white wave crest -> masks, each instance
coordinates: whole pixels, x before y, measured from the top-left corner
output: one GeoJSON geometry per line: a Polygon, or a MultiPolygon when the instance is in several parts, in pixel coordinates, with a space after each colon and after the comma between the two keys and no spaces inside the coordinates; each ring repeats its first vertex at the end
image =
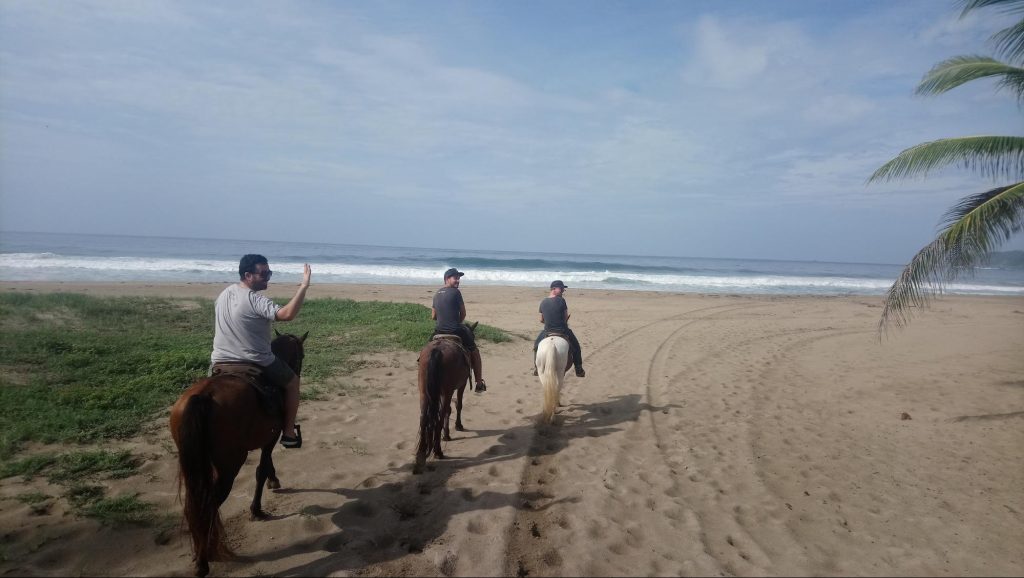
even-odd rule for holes
{"type": "MultiPolygon", "coordinates": [[[[547,287],[552,279],[561,279],[571,287],[601,289],[636,290],[657,290],[673,292],[707,292],[801,294],[883,294],[892,284],[892,279],[832,276],[752,275],[695,275],[638,273],[601,271],[468,269],[462,283],[467,287],[475,284],[547,287]]],[[[238,261],[171,258],[71,256],[48,253],[1,253],[0,258],[0,280],[123,281],[233,281],[237,279],[238,261]]],[[[448,265],[435,267],[344,263],[311,263],[315,283],[371,283],[441,285],[443,272],[448,265]]],[[[946,286],[949,293],[1024,294],[1024,286],[973,283],[958,283],[946,286]]],[[[297,280],[302,274],[303,262],[271,262],[275,281],[297,280]]]]}

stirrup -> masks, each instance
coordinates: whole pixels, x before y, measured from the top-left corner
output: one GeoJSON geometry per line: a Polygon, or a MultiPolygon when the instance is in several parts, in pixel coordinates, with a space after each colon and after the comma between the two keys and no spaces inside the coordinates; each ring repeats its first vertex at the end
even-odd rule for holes
{"type": "Polygon", "coordinates": [[[296,437],[292,438],[292,437],[282,435],[280,441],[282,446],[288,449],[297,449],[302,447],[302,438],[300,424],[295,424],[294,429],[295,429],[296,437]]]}

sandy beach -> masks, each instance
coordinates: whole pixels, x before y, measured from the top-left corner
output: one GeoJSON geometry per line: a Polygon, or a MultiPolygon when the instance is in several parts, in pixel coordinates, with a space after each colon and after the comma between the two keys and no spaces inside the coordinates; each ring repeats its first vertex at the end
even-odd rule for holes
{"type": "MultiPolygon", "coordinates": [[[[299,415],[307,445],[273,453],[283,488],[263,495],[271,521],[253,523],[248,517],[257,453],[251,454],[221,512],[237,559],[212,565],[216,576],[774,575],[1024,575],[1024,464],[1024,297],[945,297],[881,341],[876,331],[882,297],[723,296],[570,289],[566,295],[586,362],[587,378],[567,376],[554,426],[537,427],[541,389],[530,364],[544,289],[477,287],[466,281],[462,288],[470,318],[505,329],[518,337],[509,343],[481,345],[488,392],[467,397],[463,418],[469,432],[454,432],[444,461],[432,460],[423,476],[410,474],[417,426],[416,352],[375,356],[364,370],[337,378],[360,386],[355,393],[302,404],[299,415]]],[[[13,499],[0,499],[1,575],[192,575],[191,551],[181,535],[156,544],[152,528],[113,529],[69,515],[62,500],[46,515],[31,515],[29,507],[13,499]]],[[[142,436],[106,449],[128,448],[147,458],[140,475],[109,483],[113,494],[134,492],[168,512],[178,513],[175,450],[162,414],[142,436]]],[[[2,282],[0,290],[214,298],[224,284],[82,284],[2,282]]],[[[315,279],[308,296],[429,303],[435,287],[318,285],[315,279]]],[[[0,480],[0,498],[46,487],[46,481],[0,480]]],[[[294,287],[273,285],[268,294],[287,298],[294,287]]]]}

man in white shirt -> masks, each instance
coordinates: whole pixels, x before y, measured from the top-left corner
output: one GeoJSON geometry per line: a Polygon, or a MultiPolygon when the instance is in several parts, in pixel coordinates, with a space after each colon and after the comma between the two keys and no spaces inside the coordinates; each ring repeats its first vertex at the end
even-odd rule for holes
{"type": "Polygon", "coordinates": [[[289,366],[275,356],[271,350],[272,321],[292,321],[301,309],[310,282],[311,270],[308,264],[304,265],[303,279],[292,299],[283,307],[258,292],[266,289],[273,274],[265,257],[257,254],[247,254],[241,258],[239,265],[240,282],[227,287],[218,297],[215,303],[215,331],[211,363],[252,363],[262,367],[265,380],[285,390],[285,415],[281,443],[286,448],[301,448],[301,441],[296,434],[295,422],[299,400],[300,379],[289,366]]]}

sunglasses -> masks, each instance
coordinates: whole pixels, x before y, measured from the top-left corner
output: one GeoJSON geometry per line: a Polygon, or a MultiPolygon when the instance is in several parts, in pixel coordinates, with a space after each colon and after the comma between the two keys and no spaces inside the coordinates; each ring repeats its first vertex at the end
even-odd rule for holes
{"type": "Polygon", "coordinates": [[[255,277],[259,277],[265,279],[269,279],[273,276],[273,271],[268,269],[262,272],[255,271],[250,273],[255,277]]]}

